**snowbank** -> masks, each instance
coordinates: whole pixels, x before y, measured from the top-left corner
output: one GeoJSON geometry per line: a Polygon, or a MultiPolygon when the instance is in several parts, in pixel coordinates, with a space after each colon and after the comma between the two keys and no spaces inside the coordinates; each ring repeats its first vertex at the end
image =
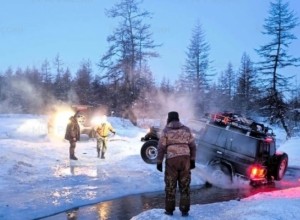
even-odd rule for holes
{"type": "MultiPolygon", "coordinates": [[[[110,140],[106,160],[101,160],[97,157],[95,140],[84,139],[76,145],[76,154],[80,161],[69,161],[68,156],[69,143],[63,140],[48,138],[47,133],[47,117],[35,115],[0,115],[1,120],[0,131],[0,219],[10,220],[27,219],[33,219],[70,209],[74,207],[91,204],[127,195],[148,192],[163,190],[164,186],[163,173],[157,172],[156,167],[143,162],[140,156],[141,144],[140,139],[147,131],[134,126],[127,120],[111,117],[109,120],[118,133],[110,140]]],[[[299,205],[299,188],[261,194],[244,200],[204,205],[192,205],[189,219],[295,219],[300,217],[296,209],[299,205]]],[[[299,167],[300,162],[299,139],[295,138],[281,144],[280,149],[288,153],[290,159],[289,166],[299,167]]],[[[155,209],[140,214],[132,219],[170,219],[163,214],[163,209],[155,209]]],[[[192,171],[192,185],[203,185],[202,170],[199,167],[192,171]]],[[[181,218],[178,209],[172,219],[181,218]]]]}

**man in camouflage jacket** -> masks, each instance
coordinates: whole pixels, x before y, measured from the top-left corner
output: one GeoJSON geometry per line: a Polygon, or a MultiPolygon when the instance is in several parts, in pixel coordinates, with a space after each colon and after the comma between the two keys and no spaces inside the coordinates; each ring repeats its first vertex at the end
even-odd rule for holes
{"type": "Polygon", "coordinates": [[[189,128],[183,125],[179,120],[179,114],[176,112],[169,112],[168,115],[167,124],[163,131],[159,140],[158,146],[157,169],[162,172],[162,163],[166,154],[165,167],[165,191],[166,195],[165,202],[165,214],[169,215],[173,215],[173,211],[175,210],[177,181],[178,182],[180,193],[180,199],[179,208],[182,213],[182,216],[187,216],[190,209],[190,190],[191,174],[190,170],[195,168],[195,164],[196,146],[194,138],[189,128]]]}

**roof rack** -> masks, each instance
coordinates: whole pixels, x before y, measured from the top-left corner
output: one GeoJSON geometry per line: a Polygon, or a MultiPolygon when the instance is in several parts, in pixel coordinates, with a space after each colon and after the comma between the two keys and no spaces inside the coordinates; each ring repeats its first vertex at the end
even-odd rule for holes
{"type": "Polygon", "coordinates": [[[239,130],[247,135],[255,137],[273,137],[275,136],[272,129],[264,125],[253,120],[254,119],[247,118],[239,114],[234,113],[230,112],[220,112],[222,113],[218,113],[210,114],[210,119],[209,117],[210,122],[219,126],[224,126],[227,130],[231,127],[235,128],[235,129],[239,130]]]}

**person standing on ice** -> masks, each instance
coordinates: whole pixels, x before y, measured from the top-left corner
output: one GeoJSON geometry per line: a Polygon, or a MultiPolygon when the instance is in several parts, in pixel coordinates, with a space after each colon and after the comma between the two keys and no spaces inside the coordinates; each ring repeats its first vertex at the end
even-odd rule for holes
{"type": "Polygon", "coordinates": [[[100,152],[101,154],[101,159],[105,159],[105,154],[107,150],[107,145],[109,132],[113,133],[115,135],[116,132],[115,131],[111,124],[107,121],[107,116],[105,115],[103,115],[102,119],[100,124],[95,127],[97,143],[97,155],[99,159],[100,157],[100,152]]]}
{"type": "Polygon", "coordinates": [[[76,142],[80,140],[80,127],[77,121],[77,120],[76,116],[71,116],[69,120],[69,122],[67,126],[65,135],[65,139],[69,141],[70,145],[69,150],[69,156],[71,160],[77,160],[79,159],[75,156],[75,152],[76,142]]]}
{"type": "Polygon", "coordinates": [[[179,208],[182,213],[182,216],[187,216],[190,209],[190,190],[191,174],[190,170],[195,168],[196,147],[195,140],[189,128],[181,123],[179,119],[179,114],[173,111],[168,113],[167,124],[163,130],[158,144],[157,168],[161,173],[163,169],[162,164],[163,160],[166,154],[165,167],[165,215],[173,215],[173,211],[175,210],[176,198],[176,192],[177,184],[178,182],[180,193],[180,199],[179,208]]]}

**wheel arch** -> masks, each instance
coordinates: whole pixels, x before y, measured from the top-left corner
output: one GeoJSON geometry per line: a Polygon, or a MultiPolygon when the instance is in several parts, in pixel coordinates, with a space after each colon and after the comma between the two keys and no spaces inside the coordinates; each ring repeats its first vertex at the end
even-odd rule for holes
{"type": "Polygon", "coordinates": [[[232,181],[233,181],[234,169],[233,165],[229,162],[225,160],[219,159],[212,159],[208,164],[208,165],[213,166],[218,165],[226,167],[228,169],[231,180],[232,181]]]}

